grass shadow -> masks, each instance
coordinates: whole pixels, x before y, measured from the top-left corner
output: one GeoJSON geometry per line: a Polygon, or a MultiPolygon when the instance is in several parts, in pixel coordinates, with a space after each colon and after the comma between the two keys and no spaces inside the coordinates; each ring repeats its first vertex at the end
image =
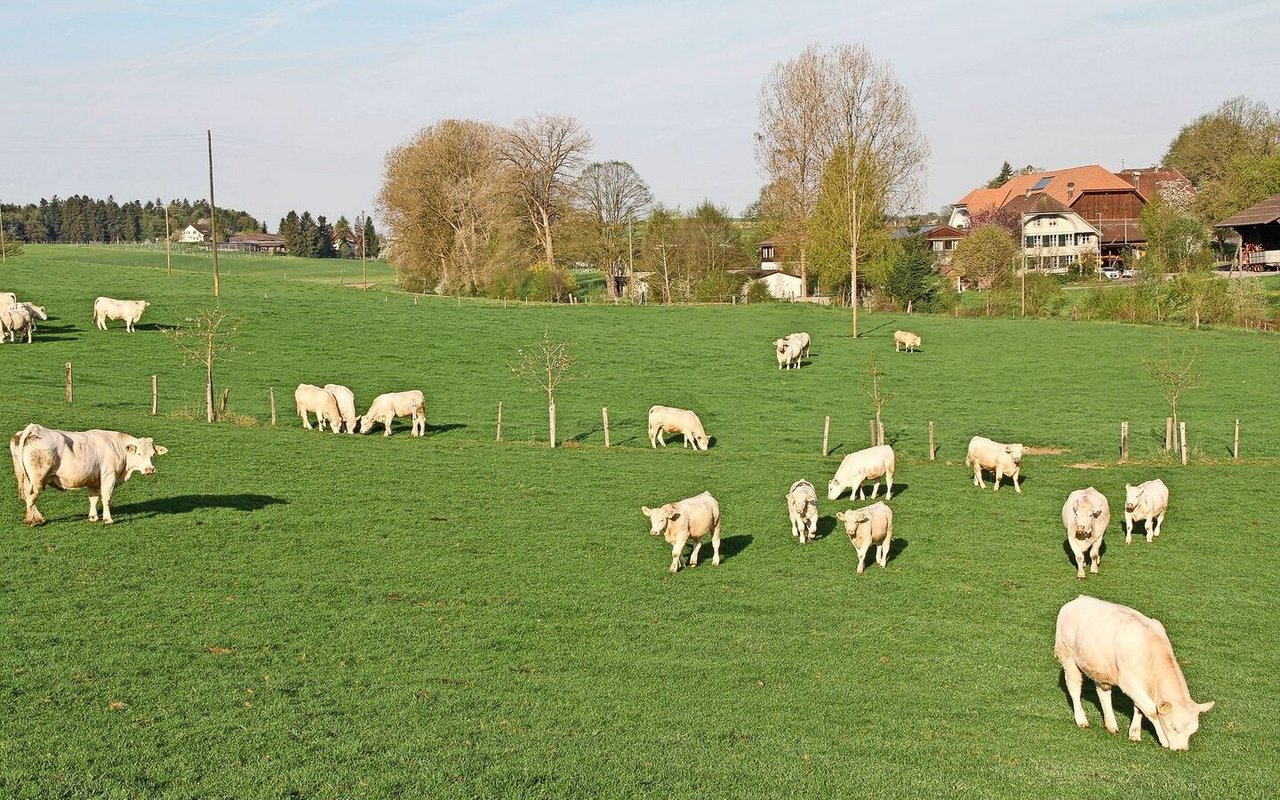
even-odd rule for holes
{"type": "Polygon", "coordinates": [[[836,530],[843,527],[842,523],[833,516],[820,516],[817,523],[817,528],[813,541],[821,541],[836,532],[836,530]]]}
{"type": "Polygon", "coordinates": [[[904,538],[894,537],[890,543],[890,548],[886,560],[886,564],[893,562],[903,552],[909,547],[909,540],[904,538]]]}
{"type": "Polygon", "coordinates": [[[723,537],[721,540],[720,553],[722,563],[727,560],[736,556],[748,547],[752,543],[754,536],[750,534],[739,534],[739,535],[723,537]]]}
{"type": "Polygon", "coordinates": [[[449,432],[454,430],[469,427],[463,423],[443,423],[445,424],[433,425],[429,424],[425,425],[425,436],[434,436],[449,432]]]}
{"type": "MultiPolygon", "coordinates": [[[[1076,564],[1075,556],[1074,552],[1071,548],[1069,540],[1065,538],[1062,541],[1062,548],[1070,565],[1074,568],[1076,564]]],[[[1106,539],[1104,538],[1099,549],[1099,563],[1106,554],[1108,547],[1106,539]]],[[[1084,555],[1085,564],[1087,569],[1091,565],[1091,561],[1087,549],[1084,555]]]]}
{"type": "MultiPolygon", "coordinates": [[[[1134,706],[1131,698],[1114,686],[1112,692],[1112,705],[1117,719],[1118,735],[1127,737],[1128,725],[1123,721],[1127,720],[1131,723],[1134,712],[1134,706]]],[[[1090,719],[1090,725],[1106,731],[1102,719],[1101,703],[1097,695],[1095,684],[1086,677],[1081,694],[1082,705],[1087,704],[1092,706],[1095,713],[1090,719]]],[[[1058,669],[1059,687],[1066,701],[1066,705],[1069,715],[1074,713],[1069,692],[1066,685],[1064,671],[1058,669]]],[[[1149,718],[1143,718],[1143,732],[1158,742],[1158,737],[1149,718]]],[[[1087,709],[1086,716],[1090,716],[1087,709]]]]}
{"type": "Polygon", "coordinates": [[[196,494],[153,499],[141,502],[113,506],[113,516],[126,514],[132,517],[147,518],[161,515],[182,514],[204,509],[227,509],[245,512],[257,511],[270,506],[288,504],[287,500],[275,496],[253,494],[210,495],[204,494],[196,494]]]}

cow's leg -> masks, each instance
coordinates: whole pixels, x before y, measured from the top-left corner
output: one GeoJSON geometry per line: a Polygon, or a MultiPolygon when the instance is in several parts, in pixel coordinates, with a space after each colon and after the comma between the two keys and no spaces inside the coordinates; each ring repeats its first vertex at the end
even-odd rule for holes
{"type": "Polygon", "coordinates": [[[1090,557],[1091,563],[1090,572],[1093,574],[1098,574],[1100,563],[1100,551],[1103,537],[1099,536],[1090,549],[1090,557]]]}
{"type": "Polygon", "coordinates": [[[873,491],[871,495],[871,499],[876,499],[881,485],[881,481],[878,477],[873,485],[873,491]]]}
{"type": "Polygon", "coordinates": [[[99,490],[91,487],[89,489],[89,513],[88,520],[96,522],[99,518],[98,510],[99,496],[99,490]]]}
{"type": "Polygon", "coordinates": [[[1147,541],[1152,542],[1154,538],[1160,536],[1160,529],[1164,514],[1154,515],[1146,521],[1147,531],[1147,541]]]}
{"type": "Polygon", "coordinates": [[[885,540],[877,547],[876,562],[883,568],[887,568],[887,558],[890,548],[890,539],[886,536],[885,540]]]}
{"type": "Polygon", "coordinates": [[[684,547],[687,541],[688,533],[678,534],[672,546],[672,562],[668,572],[674,573],[678,572],[684,547]]]}
{"type": "Polygon", "coordinates": [[[859,500],[863,499],[863,490],[861,482],[856,485],[852,495],[853,499],[859,500]]]}
{"type": "Polygon", "coordinates": [[[299,409],[299,413],[302,419],[305,429],[312,430],[312,426],[309,413],[306,409],[299,409]]]}
{"type": "Polygon", "coordinates": [[[975,461],[974,464],[974,485],[979,487],[985,489],[985,483],[983,482],[981,473],[982,469],[981,465],[975,461]]]}
{"type": "Polygon", "coordinates": [[[893,475],[893,471],[890,470],[886,472],[886,500],[890,500],[892,495],[893,475]]]}
{"type": "Polygon", "coordinates": [[[46,520],[37,508],[36,503],[45,484],[45,480],[52,465],[46,462],[47,454],[28,459],[34,454],[28,451],[19,453],[18,457],[19,461],[15,465],[15,472],[23,469],[23,474],[19,479],[19,490],[25,505],[24,523],[30,526],[42,525],[46,520]],[[31,480],[26,479],[27,474],[31,475],[31,480]]]}
{"type": "Polygon", "coordinates": [[[1131,544],[1132,537],[1133,519],[1132,513],[1126,510],[1124,513],[1124,524],[1126,532],[1125,541],[1126,544],[1131,544]]]}
{"type": "MultiPolygon", "coordinates": [[[[1133,700],[1136,721],[1139,714],[1145,715],[1151,722],[1162,747],[1168,747],[1167,740],[1157,713],[1157,704],[1154,700],[1141,685],[1131,685],[1126,681],[1122,680],[1118,687],[1133,700]]],[[[1134,728],[1131,724],[1130,733],[1130,739],[1138,740],[1134,737],[1134,728]]],[[[1139,735],[1141,723],[1139,719],[1136,723],[1139,735]]]]}
{"type": "Polygon", "coordinates": [[[1072,702],[1075,721],[1080,728],[1088,728],[1089,724],[1082,705],[1081,699],[1083,679],[1083,674],[1072,657],[1060,659],[1063,667],[1064,680],[1072,702]]]}
{"type": "Polygon", "coordinates": [[[1141,740],[1141,732],[1143,716],[1142,712],[1135,706],[1132,720],[1128,733],[1128,738],[1132,741],[1137,742],[1141,740]]]}
{"type": "Polygon", "coordinates": [[[110,511],[110,500],[116,478],[114,472],[107,472],[102,475],[100,481],[100,488],[103,511],[103,523],[109,525],[114,523],[110,511]]]}
{"type": "Polygon", "coordinates": [[[712,536],[713,559],[712,562],[713,566],[718,566],[721,560],[720,553],[720,541],[721,531],[719,518],[717,518],[713,529],[712,536]]]}
{"type": "Polygon", "coordinates": [[[801,538],[803,542],[803,530],[801,524],[801,520],[792,512],[790,521],[791,523],[791,535],[795,538],[801,538]]]}
{"type": "Polygon", "coordinates": [[[699,553],[703,543],[701,539],[696,539],[694,542],[689,559],[689,566],[692,568],[697,566],[699,553]]]}
{"type": "Polygon", "coordinates": [[[391,437],[391,431],[394,420],[394,417],[387,417],[383,419],[384,431],[384,437],[391,437]]]}
{"type": "Polygon", "coordinates": [[[1096,684],[1095,686],[1102,710],[1104,721],[1104,726],[1108,732],[1113,734],[1118,732],[1118,726],[1115,718],[1112,701],[1112,693],[1110,685],[1104,684],[1096,684]]]}
{"type": "Polygon", "coordinates": [[[1074,537],[1071,542],[1071,548],[1074,553],[1077,566],[1077,579],[1085,579],[1086,576],[1084,566],[1084,550],[1081,546],[1077,545],[1074,537]]]}
{"type": "Polygon", "coordinates": [[[666,448],[667,446],[665,439],[666,430],[660,426],[657,430],[656,435],[658,443],[660,443],[663,448],[666,448]]]}
{"type": "Polygon", "coordinates": [[[1004,475],[1002,468],[998,464],[994,471],[993,491],[998,491],[1002,482],[1004,475]]]}
{"type": "Polygon", "coordinates": [[[865,558],[870,546],[870,541],[868,543],[857,547],[858,560],[857,574],[863,574],[865,567],[865,558]]]}
{"type": "Polygon", "coordinates": [[[1015,492],[1021,494],[1020,481],[1020,469],[1013,473],[1011,477],[1015,488],[1015,492]]]}

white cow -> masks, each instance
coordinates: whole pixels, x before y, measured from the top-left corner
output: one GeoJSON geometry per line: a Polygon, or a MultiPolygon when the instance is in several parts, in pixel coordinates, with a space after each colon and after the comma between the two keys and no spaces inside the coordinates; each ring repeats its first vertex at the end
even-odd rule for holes
{"type": "Polygon", "coordinates": [[[342,418],[338,403],[333,394],[318,386],[302,383],[295,390],[295,407],[307,431],[312,429],[309,413],[315,413],[318,430],[323,431],[327,421],[333,434],[339,432],[342,418]]]}
{"type": "Polygon", "coordinates": [[[1071,492],[1064,504],[1061,515],[1071,550],[1074,554],[1077,566],[1077,578],[1085,579],[1084,556],[1087,549],[1091,562],[1090,573],[1098,574],[1100,562],[1100,551],[1105,530],[1109,522],[1109,505],[1107,499],[1093,487],[1071,492]]]}
{"type": "Polygon", "coordinates": [[[693,540],[693,548],[688,561],[689,567],[696,567],[699,553],[704,537],[710,532],[713,551],[712,565],[718,566],[720,562],[720,509],[717,501],[708,491],[698,495],[653,509],[643,505],[640,510],[650,519],[650,534],[656,536],[661,535],[672,547],[672,560],[669,570],[672,574],[677,572],[683,560],[682,555],[687,542],[693,540]]]}
{"type": "Polygon", "coordinates": [[[811,336],[806,332],[797,332],[788,335],[786,338],[795,344],[798,351],[797,360],[802,357],[807,358],[810,354],[811,336]]]}
{"type": "Polygon", "coordinates": [[[786,497],[793,538],[798,538],[802,545],[815,538],[818,518],[816,490],[809,481],[801,479],[792,484],[786,497]]]}
{"type": "Polygon", "coordinates": [[[774,341],[777,362],[780,370],[797,368],[800,366],[801,354],[794,341],[790,339],[778,339],[774,341]]]}
{"type": "Polygon", "coordinates": [[[9,445],[20,497],[26,505],[25,523],[32,526],[44,523],[45,519],[36,506],[37,499],[46,485],[61,490],[87,488],[89,493],[89,521],[97,521],[99,497],[102,502],[102,519],[105,524],[113,524],[109,503],[115,486],[128,480],[134,472],[154,475],[153,456],[168,453],[167,448],[155,444],[152,438],[137,438],[124,433],[102,430],[71,432],[51,429],[32,423],[11,438],[9,445]]]}
{"type": "Polygon", "coordinates": [[[1065,682],[1072,701],[1076,724],[1083,729],[1089,726],[1081,701],[1082,686],[1085,675],[1094,682],[1107,731],[1114,734],[1118,728],[1112,704],[1112,687],[1119,687],[1134,703],[1134,715],[1128,732],[1129,740],[1140,741],[1143,715],[1150,720],[1162,747],[1173,750],[1188,751],[1190,737],[1198,730],[1200,715],[1211,710],[1215,702],[1199,703],[1193,701],[1163,624],[1129,607],[1082,595],[1063,605],[1057,617],[1054,651],[1063,668],[1065,682]]]}
{"type": "Polygon", "coordinates": [[[376,396],[367,413],[358,419],[357,432],[364,433],[371,431],[378,422],[384,426],[384,436],[390,436],[392,422],[397,417],[412,417],[411,437],[425,436],[426,419],[424,394],[418,389],[399,392],[383,394],[376,396]]]}
{"type": "Polygon", "coordinates": [[[900,347],[909,352],[914,352],[921,346],[921,337],[913,332],[898,330],[894,332],[895,353],[899,351],[900,347]]]}
{"type": "Polygon", "coordinates": [[[1126,532],[1125,544],[1131,543],[1133,526],[1134,521],[1145,521],[1147,543],[1160,535],[1162,523],[1167,510],[1169,496],[1167,486],[1159,479],[1154,479],[1135,486],[1125,483],[1126,497],[1124,516],[1126,532]]]}
{"type": "Polygon", "coordinates": [[[867,480],[876,480],[870,498],[875,499],[879,493],[881,475],[886,477],[886,499],[891,499],[895,461],[895,455],[891,445],[880,445],[851,453],[845,456],[829,485],[828,498],[836,501],[845,490],[854,490],[855,498],[860,500],[863,495],[862,483],[867,480]]]}
{"type": "Polygon", "coordinates": [[[343,425],[349,434],[355,434],[358,420],[354,393],[346,386],[335,384],[326,384],[323,388],[333,396],[337,404],[343,425]]]}
{"type": "Polygon", "coordinates": [[[659,442],[666,448],[665,435],[669,433],[682,433],[685,448],[692,445],[694,449],[706,451],[709,446],[709,439],[698,416],[692,411],[659,405],[654,405],[648,411],[648,435],[652,447],[656,448],[659,442]]]}
{"type": "Polygon", "coordinates": [[[31,343],[33,324],[31,313],[21,304],[14,304],[0,310],[0,341],[7,333],[8,341],[12,342],[16,341],[16,334],[25,332],[29,343],[31,343]]]}
{"type": "Polygon", "coordinates": [[[93,312],[95,325],[101,330],[107,330],[106,320],[123,320],[126,324],[126,330],[131,333],[135,331],[134,327],[144,311],[150,306],[150,301],[134,300],[118,300],[106,297],[97,297],[94,302],[93,312]]]}
{"type": "Polygon", "coordinates": [[[859,560],[856,573],[863,574],[865,567],[865,558],[872,543],[877,544],[876,561],[882,568],[887,566],[887,559],[891,545],[893,525],[892,511],[888,505],[881,501],[865,507],[837,513],[836,517],[845,524],[846,532],[852,545],[856,548],[859,560]]]}
{"type": "Polygon", "coordinates": [[[1021,493],[1019,481],[1020,473],[1020,465],[1023,455],[1023,444],[1005,444],[975,435],[970,441],[965,462],[966,466],[972,466],[974,473],[974,485],[985,488],[981,473],[984,469],[994,472],[994,490],[998,491],[1004,476],[1010,477],[1017,493],[1021,493]]]}
{"type": "Polygon", "coordinates": [[[17,295],[13,292],[0,292],[0,309],[8,308],[8,307],[17,303],[17,295]]]}

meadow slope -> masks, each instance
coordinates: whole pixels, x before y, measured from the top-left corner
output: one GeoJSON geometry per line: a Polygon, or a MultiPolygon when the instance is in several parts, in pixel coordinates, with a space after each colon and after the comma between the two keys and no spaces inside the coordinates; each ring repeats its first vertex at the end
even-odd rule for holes
{"type": "Polygon", "coordinates": [[[257,258],[223,258],[223,308],[246,319],[235,350],[217,370],[241,424],[202,423],[202,369],[183,366],[164,330],[210,302],[207,258],[184,255],[166,278],[163,253],[33,245],[0,273],[0,287],[49,307],[34,345],[0,345],[0,430],[6,437],[31,421],[67,429],[105,427],[153,437],[170,448],[153,479],[136,476],[116,493],[112,528],[86,523],[84,492],[44,494],[45,527],[26,529],[13,485],[0,493],[0,677],[7,713],[0,720],[0,794],[18,797],[596,797],[673,796],[1048,797],[1275,796],[1280,739],[1280,617],[1275,563],[1280,426],[1274,389],[1280,358],[1275,335],[1051,321],[862,315],[863,338],[849,339],[847,312],[790,305],[688,308],[526,305],[410,296],[393,291],[385,265],[371,266],[371,291],[348,287],[360,264],[257,258]],[[1051,646],[1056,609],[1081,591],[1134,606],[1166,624],[1196,700],[1217,700],[1187,754],[1162,751],[1148,728],[1140,745],[1107,735],[1089,689],[1090,730],[1076,729],[1051,646]],[[856,556],[833,517],[853,502],[820,500],[820,540],[802,549],[789,536],[783,494],[801,476],[823,489],[843,454],[866,445],[870,405],[859,384],[874,351],[896,396],[886,409],[887,436],[899,453],[894,549],[888,567],[854,575],[856,556]],[[339,436],[304,431],[292,410],[293,385],[346,383],[364,408],[376,393],[419,387],[428,395],[428,437],[339,436]],[[640,508],[709,489],[724,509],[725,563],[668,575],[669,549],[649,536],[640,508]],[[1167,346],[1200,348],[1204,385],[1183,398],[1194,462],[1183,468],[1160,453],[1167,406],[1141,369],[1140,356],[1167,346]],[[561,449],[546,449],[545,400],[522,385],[506,365],[545,330],[572,343],[580,363],[559,397],[561,449]],[[1058,516],[1066,493],[1092,484],[1111,498],[1113,519],[1100,575],[1076,581],[1058,516]],[[1024,493],[977,491],[961,461],[974,433],[1063,452],[1026,458],[1024,493]],[[1123,545],[1123,484],[1161,476],[1174,498],[1161,540],[1123,545]],[[644,414],[653,402],[698,409],[714,444],[708,453],[647,447],[644,414]],[[136,334],[94,331],[89,311],[96,295],[152,300],[136,334]],[[795,329],[813,334],[813,356],[800,371],[777,371],[770,340],[795,329]],[[1119,421],[1132,422],[1134,464],[1116,465],[1119,421]],[[920,354],[893,354],[895,326],[922,334],[920,354]],[[63,363],[75,364],[75,403],[63,402],[63,363]],[[1242,423],[1242,463],[1228,460],[1234,418],[1242,423]],[[926,460],[927,421],[937,422],[939,461],[926,460]],[[820,456],[823,415],[832,415],[832,456],[820,456]],[[504,402],[506,442],[493,442],[497,402],[504,402]],[[609,406],[613,447],[604,449],[599,408],[609,406]],[[160,380],[160,416],[149,416],[151,374],[160,380]],[[275,387],[280,425],[268,427],[267,388],[275,387]]]}

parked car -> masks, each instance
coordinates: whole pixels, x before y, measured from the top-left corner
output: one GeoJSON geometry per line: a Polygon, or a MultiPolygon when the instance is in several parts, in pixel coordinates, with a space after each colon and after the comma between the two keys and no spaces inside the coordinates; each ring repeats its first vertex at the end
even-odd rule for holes
{"type": "Polygon", "coordinates": [[[1122,276],[1118,268],[1108,266],[1101,269],[1102,276],[1108,279],[1114,280],[1122,276]]]}

